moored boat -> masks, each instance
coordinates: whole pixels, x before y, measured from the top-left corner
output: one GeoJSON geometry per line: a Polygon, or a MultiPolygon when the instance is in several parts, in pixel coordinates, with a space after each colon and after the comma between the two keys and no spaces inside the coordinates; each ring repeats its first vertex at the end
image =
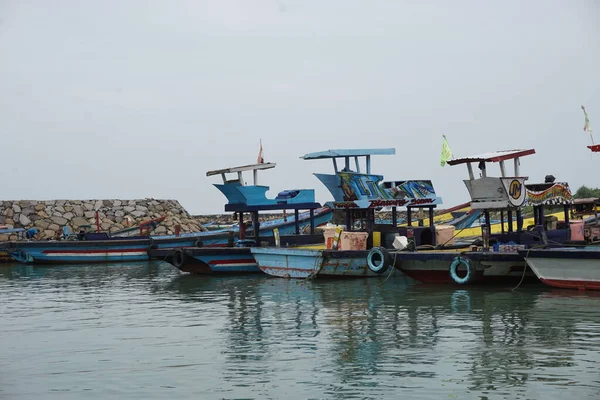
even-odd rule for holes
{"type": "MultiPolygon", "coordinates": [[[[251,250],[261,270],[269,275],[288,278],[333,277],[375,277],[379,275],[367,266],[367,256],[371,248],[389,240],[390,234],[398,230],[397,207],[407,207],[407,220],[412,218],[411,209],[424,209],[428,211],[430,221],[434,220],[434,208],[443,201],[436,194],[431,181],[420,180],[402,181],[383,181],[383,176],[371,174],[371,157],[375,155],[395,155],[395,148],[386,149],[352,149],[330,150],[308,154],[302,157],[306,160],[329,159],[333,162],[334,174],[314,174],[327,188],[333,197],[332,208],[340,210],[344,217],[344,228],[332,228],[326,235],[326,249],[251,248],[251,250]],[[375,210],[382,207],[391,207],[391,224],[377,224],[375,220],[375,210]],[[361,164],[358,159],[364,159],[364,169],[365,173],[361,173],[361,164]],[[344,163],[344,167],[340,169],[337,162],[341,159],[344,163]]],[[[417,233],[421,236],[435,239],[435,231],[430,227],[422,227],[417,233]]]]}
{"type": "Polygon", "coordinates": [[[518,254],[518,250],[540,245],[549,241],[563,245],[571,241],[574,229],[569,222],[569,208],[572,202],[572,197],[567,183],[555,183],[551,177],[543,184],[524,185],[527,177],[520,175],[519,167],[521,157],[536,153],[534,149],[503,151],[449,160],[448,165],[466,164],[470,178],[464,181],[471,198],[471,207],[482,211],[485,217],[485,223],[482,227],[483,239],[479,246],[459,250],[429,249],[420,249],[417,245],[417,251],[404,251],[392,252],[396,260],[395,266],[408,276],[423,283],[449,283],[460,284],[517,282],[521,280],[537,281],[534,274],[526,269],[523,257],[518,254]],[[559,226],[554,220],[545,220],[544,207],[550,205],[563,207],[565,221],[559,226]],[[523,227],[522,206],[531,205],[534,211],[534,224],[530,227],[523,227]],[[490,234],[490,212],[500,213],[501,232],[490,234]],[[499,163],[501,173],[499,177],[487,176],[487,163],[499,163]],[[514,169],[513,176],[506,175],[505,161],[513,161],[514,169]],[[472,163],[477,163],[482,175],[476,179],[473,172],[472,163]]]}
{"type": "Polygon", "coordinates": [[[334,211],[315,202],[314,189],[285,190],[279,193],[275,199],[270,199],[265,196],[270,187],[258,184],[258,172],[275,167],[274,163],[255,164],[207,172],[207,176],[221,175],[224,183],[215,185],[226,197],[228,201],[224,211],[237,213],[239,218],[239,236],[235,236],[233,232],[230,232],[227,244],[218,248],[210,247],[200,243],[192,248],[176,249],[161,248],[148,250],[150,257],[166,261],[182,271],[198,274],[232,274],[260,272],[249,247],[278,242],[288,246],[321,242],[324,236],[315,234],[315,227],[329,221],[334,211]],[[293,222],[285,224],[293,228],[292,234],[281,225],[275,224],[271,221],[260,223],[259,212],[268,210],[290,210],[294,212],[293,222]],[[308,232],[304,234],[301,225],[300,210],[308,210],[308,232]],[[243,176],[243,172],[251,172],[253,176],[253,185],[246,185],[243,176]],[[268,232],[276,232],[275,236],[265,236],[261,230],[262,225],[270,227],[268,232]],[[252,223],[246,230],[245,214],[250,214],[252,223]],[[234,179],[227,178],[231,173],[236,175],[234,179]]]}
{"type": "Polygon", "coordinates": [[[589,247],[575,248],[533,249],[519,251],[519,254],[524,257],[528,265],[542,282],[552,287],[584,290],[588,289],[595,290],[600,290],[600,247],[589,247]]]}

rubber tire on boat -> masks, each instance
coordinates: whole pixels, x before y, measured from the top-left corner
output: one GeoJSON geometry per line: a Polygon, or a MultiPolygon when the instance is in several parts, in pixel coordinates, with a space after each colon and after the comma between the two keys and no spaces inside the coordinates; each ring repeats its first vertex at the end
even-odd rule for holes
{"type": "Polygon", "coordinates": [[[173,259],[173,265],[179,269],[185,264],[186,256],[183,250],[181,249],[176,249],[174,252],[172,259],[173,259]]]}
{"type": "Polygon", "coordinates": [[[371,271],[375,273],[380,274],[384,273],[389,267],[392,263],[391,255],[385,248],[381,247],[373,247],[369,252],[367,256],[367,263],[368,267],[371,271]],[[374,257],[377,257],[377,261],[374,260],[374,257]]]}
{"type": "Polygon", "coordinates": [[[204,247],[204,245],[202,241],[201,240],[197,240],[194,245],[196,246],[194,247],[204,247]]]}
{"type": "Polygon", "coordinates": [[[476,270],[472,265],[469,259],[465,257],[456,256],[450,265],[449,270],[450,276],[453,281],[458,284],[462,285],[470,283],[475,279],[476,270]],[[458,276],[457,271],[458,267],[462,264],[467,268],[467,274],[462,278],[458,276]]]}

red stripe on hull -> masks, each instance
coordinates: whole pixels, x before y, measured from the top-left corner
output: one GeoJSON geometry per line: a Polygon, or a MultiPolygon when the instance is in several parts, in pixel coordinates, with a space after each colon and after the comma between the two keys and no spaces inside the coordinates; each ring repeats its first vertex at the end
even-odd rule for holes
{"type": "Polygon", "coordinates": [[[109,249],[87,250],[47,250],[43,251],[43,254],[51,254],[58,253],[65,254],[69,253],[76,254],[96,254],[113,253],[136,252],[143,252],[146,250],[143,248],[136,248],[134,249],[109,249]]]}
{"type": "Polygon", "coordinates": [[[541,281],[546,284],[553,287],[570,289],[583,290],[600,290],[600,282],[596,281],[572,280],[566,280],[548,279],[540,278],[541,281]]]}
{"type": "MultiPolygon", "coordinates": [[[[401,270],[405,275],[415,280],[425,284],[451,284],[458,285],[451,278],[449,271],[437,270],[401,270]]],[[[497,276],[485,276],[482,271],[477,271],[474,280],[464,285],[475,284],[494,284],[515,283],[520,281],[523,275],[497,276]]],[[[526,275],[525,280],[527,282],[538,281],[534,274],[526,275]]]]}

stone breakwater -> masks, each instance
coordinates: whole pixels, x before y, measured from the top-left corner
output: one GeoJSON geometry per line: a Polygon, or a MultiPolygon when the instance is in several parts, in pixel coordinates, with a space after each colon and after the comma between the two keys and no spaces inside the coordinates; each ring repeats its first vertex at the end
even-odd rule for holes
{"type": "MultiPolygon", "coordinates": [[[[64,226],[69,226],[75,233],[81,225],[91,225],[95,231],[96,223],[96,211],[98,214],[101,230],[111,232],[117,231],[155,218],[166,217],[153,233],[157,235],[169,235],[175,233],[175,226],[179,224],[182,233],[202,231],[206,230],[197,219],[193,217],[175,200],[141,199],[137,200],[60,200],[38,201],[34,200],[0,201],[0,225],[4,225],[8,228],[37,228],[41,239],[57,239],[62,232],[64,226]]],[[[16,235],[0,235],[0,241],[13,240],[17,239],[16,235]]]]}

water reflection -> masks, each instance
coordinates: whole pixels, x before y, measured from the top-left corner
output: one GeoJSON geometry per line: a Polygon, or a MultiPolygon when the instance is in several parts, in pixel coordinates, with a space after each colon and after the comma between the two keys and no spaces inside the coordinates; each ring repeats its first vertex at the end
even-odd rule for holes
{"type": "MultiPolygon", "coordinates": [[[[78,368],[112,376],[126,371],[130,379],[149,389],[140,391],[144,397],[162,398],[165,393],[151,389],[155,380],[167,380],[179,398],[396,398],[399,392],[411,398],[557,398],[557,390],[568,388],[571,396],[595,398],[600,392],[596,363],[600,358],[600,293],[563,292],[532,286],[517,291],[416,285],[395,276],[389,279],[306,281],[274,279],[262,275],[242,277],[204,277],[181,275],[167,264],[143,263],[125,266],[92,266],[38,269],[25,266],[0,268],[0,288],[7,296],[4,315],[11,325],[0,338],[4,344],[8,334],[34,339],[42,326],[47,334],[45,341],[69,355],[69,349],[51,332],[68,330],[79,350],[110,352],[102,358],[125,365],[139,359],[135,369],[105,369],[95,359],[77,358],[78,368]],[[94,332],[113,332],[108,338],[94,332]]],[[[18,370],[20,356],[32,350],[40,360],[34,366],[40,388],[37,394],[57,379],[42,366],[63,359],[45,348],[21,346],[6,352],[18,370]]],[[[77,375],[62,384],[75,384],[77,375]]],[[[19,399],[17,388],[8,393],[19,399]]]]}

